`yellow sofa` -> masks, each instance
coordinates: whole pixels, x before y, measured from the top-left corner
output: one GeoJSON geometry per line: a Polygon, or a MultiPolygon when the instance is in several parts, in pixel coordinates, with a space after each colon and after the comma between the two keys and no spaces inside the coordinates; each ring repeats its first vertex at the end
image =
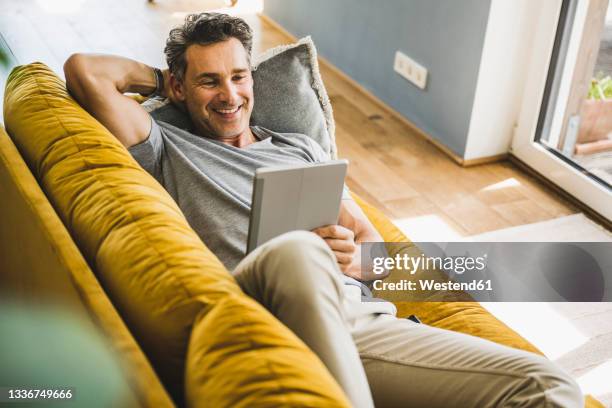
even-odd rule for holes
{"type": "MultiPolygon", "coordinates": [[[[244,295],[223,266],[190,229],[180,210],[159,184],[138,166],[123,146],[69,96],[62,81],[42,63],[35,63],[14,69],[7,82],[4,105],[4,117],[8,134],[0,129],[0,210],[4,216],[0,228],[0,284],[4,289],[30,302],[60,301],[100,331],[118,357],[131,392],[120,405],[154,407],[177,406],[267,406],[349,406],[344,394],[316,356],[294,335],[254,301],[244,295]]],[[[539,351],[475,302],[396,302],[400,315],[416,314],[428,324],[479,336],[510,346],[535,352],[539,351]]],[[[387,242],[405,242],[404,250],[411,250],[410,241],[380,212],[355,197],[387,242]]],[[[587,398],[586,407],[601,407],[593,398],[587,398]]]]}

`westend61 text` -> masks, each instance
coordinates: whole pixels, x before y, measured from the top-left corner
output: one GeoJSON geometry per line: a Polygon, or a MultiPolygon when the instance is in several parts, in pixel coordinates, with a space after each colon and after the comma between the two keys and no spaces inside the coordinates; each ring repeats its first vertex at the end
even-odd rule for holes
{"type": "Polygon", "coordinates": [[[427,291],[489,291],[493,291],[491,280],[475,280],[468,282],[437,282],[433,280],[426,280],[422,279],[417,282],[414,281],[404,280],[397,282],[386,282],[382,280],[375,280],[373,286],[375,290],[406,291],[414,291],[418,290],[427,291]]]}

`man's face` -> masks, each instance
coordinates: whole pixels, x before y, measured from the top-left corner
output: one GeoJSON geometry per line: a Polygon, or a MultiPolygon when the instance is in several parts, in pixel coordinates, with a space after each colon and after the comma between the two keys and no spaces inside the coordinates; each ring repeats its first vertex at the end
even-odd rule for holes
{"type": "Polygon", "coordinates": [[[182,84],[175,81],[173,88],[178,99],[184,102],[195,125],[196,130],[211,138],[222,140],[230,140],[240,136],[249,129],[249,121],[254,102],[253,97],[253,82],[246,50],[236,37],[228,40],[208,45],[192,45],[187,48],[186,55],[187,67],[182,84]]]}

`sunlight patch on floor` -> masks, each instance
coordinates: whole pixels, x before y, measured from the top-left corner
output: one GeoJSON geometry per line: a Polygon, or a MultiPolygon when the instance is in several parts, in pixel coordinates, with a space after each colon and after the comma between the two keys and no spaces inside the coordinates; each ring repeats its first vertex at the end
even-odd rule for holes
{"type": "MultiPolygon", "coordinates": [[[[198,12],[212,12],[223,13],[236,16],[249,15],[253,15],[263,12],[263,0],[258,0],[238,1],[233,7],[230,0],[207,0],[198,10],[198,12]]],[[[183,20],[187,14],[196,13],[195,9],[190,11],[173,12],[171,15],[172,19],[183,20]]]]}
{"type": "Polygon", "coordinates": [[[549,359],[554,360],[586,343],[589,338],[583,334],[565,317],[560,314],[547,303],[523,302],[483,302],[482,305],[498,318],[520,334],[542,351],[549,359]]]}
{"type": "Polygon", "coordinates": [[[520,182],[514,178],[509,178],[507,179],[502,181],[488,186],[480,190],[483,191],[492,191],[502,189],[504,188],[519,187],[521,186],[520,182]]]}
{"type": "Polygon", "coordinates": [[[72,14],[78,12],[83,4],[85,0],[57,0],[53,1],[43,0],[37,0],[38,6],[43,10],[48,13],[55,14],[72,14]]]}
{"type": "Polygon", "coordinates": [[[577,381],[584,394],[601,395],[612,393],[612,360],[600,365],[578,378],[577,381]]]}
{"type": "Polygon", "coordinates": [[[425,216],[397,219],[392,222],[411,240],[415,242],[450,242],[463,240],[463,236],[454,229],[438,216],[434,215],[425,215],[425,216]]]}

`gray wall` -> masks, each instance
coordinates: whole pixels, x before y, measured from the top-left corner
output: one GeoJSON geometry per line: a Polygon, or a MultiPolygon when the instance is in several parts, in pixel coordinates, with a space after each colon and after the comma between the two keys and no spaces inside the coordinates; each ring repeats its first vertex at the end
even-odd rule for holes
{"type": "Polygon", "coordinates": [[[264,13],[297,37],[312,35],[319,53],[375,95],[402,114],[420,128],[462,157],[465,150],[478,73],[491,0],[382,0],[378,1],[356,0],[264,0],[264,13]],[[402,51],[428,69],[428,83],[426,90],[421,90],[393,72],[393,62],[396,49],[402,51]]]}

